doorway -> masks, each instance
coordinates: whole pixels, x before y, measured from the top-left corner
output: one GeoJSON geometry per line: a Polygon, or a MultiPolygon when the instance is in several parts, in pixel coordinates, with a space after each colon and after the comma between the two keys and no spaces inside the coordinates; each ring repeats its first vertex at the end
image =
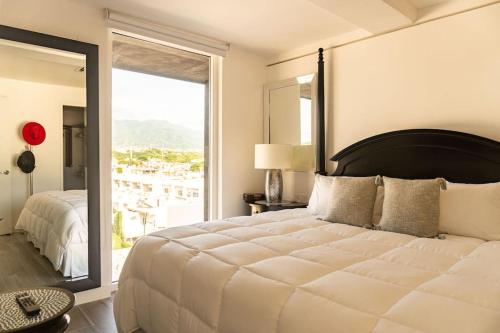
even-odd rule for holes
{"type": "MultiPolygon", "coordinates": [[[[12,201],[11,190],[12,184],[11,177],[11,166],[12,164],[10,150],[11,146],[10,135],[7,134],[3,142],[0,146],[0,185],[2,189],[2,193],[0,196],[0,235],[11,234],[13,229],[12,213],[11,212],[12,201]]],[[[3,110],[4,118],[0,124],[0,130],[4,133],[9,133],[10,128],[10,111],[7,109],[8,105],[7,97],[0,95],[0,110],[3,110]]]]}
{"type": "Polygon", "coordinates": [[[86,117],[85,112],[85,108],[74,106],[63,106],[63,168],[64,172],[63,183],[64,190],[82,190],[86,189],[86,143],[85,139],[86,135],[85,121],[86,117]]]}

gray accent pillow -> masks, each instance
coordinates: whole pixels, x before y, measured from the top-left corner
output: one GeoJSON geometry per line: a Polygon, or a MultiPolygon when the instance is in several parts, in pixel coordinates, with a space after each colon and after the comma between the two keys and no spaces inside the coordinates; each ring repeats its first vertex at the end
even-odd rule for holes
{"type": "Polygon", "coordinates": [[[371,226],[372,217],[377,188],[375,181],[376,177],[335,177],[332,182],[331,189],[332,194],[329,201],[325,220],[337,223],[342,223],[356,226],[367,227],[371,226]]]}
{"type": "Polygon", "coordinates": [[[382,216],[377,228],[382,230],[413,235],[419,237],[434,237],[438,235],[440,189],[443,183],[444,179],[408,180],[385,177],[383,177],[384,197],[382,211],[382,216]]]}

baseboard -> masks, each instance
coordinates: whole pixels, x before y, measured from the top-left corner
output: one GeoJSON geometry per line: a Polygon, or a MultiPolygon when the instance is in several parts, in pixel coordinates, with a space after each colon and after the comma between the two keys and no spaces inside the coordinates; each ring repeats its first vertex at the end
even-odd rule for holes
{"type": "Polygon", "coordinates": [[[95,301],[107,298],[111,296],[111,292],[115,291],[116,289],[117,288],[112,285],[107,285],[109,286],[102,286],[98,288],[88,290],[76,293],[75,294],[75,305],[77,305],[95,301]]]}

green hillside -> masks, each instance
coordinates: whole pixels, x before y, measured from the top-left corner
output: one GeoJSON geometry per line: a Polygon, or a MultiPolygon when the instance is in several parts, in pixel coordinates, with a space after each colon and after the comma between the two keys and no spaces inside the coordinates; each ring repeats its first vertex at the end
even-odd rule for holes
{"type": "Polygon", "coordinates": [[[202,150],[204,145],[203,132],[197,131],[181,126],[170,123],[166,121],[156,120],[113,120],[113,149],[144,149],[149,148],[172,149],[191,149],[202,150]]]}

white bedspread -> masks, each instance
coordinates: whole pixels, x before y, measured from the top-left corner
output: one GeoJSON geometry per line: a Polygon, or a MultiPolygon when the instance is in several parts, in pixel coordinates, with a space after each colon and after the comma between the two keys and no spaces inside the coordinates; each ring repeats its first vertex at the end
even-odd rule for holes
{"type": "Polygon", "coordinates": [[[50,260],[55,270],[59,270],[65,276],[76,277],[88,275],[88,225],[87,190],[71,190],[69,191],[50,191],[33,194],[27,201],[19,217],[16,228],[25,231],[29,240],[33,242],[34,246],[40,249],[40,253],[50,260]]]}
{"type": "Polygon", "coordinates": [[[412,236],[319,221],[304,209],[265,213],[250,217],[240,217],[168,229],[145,237],[138,241],[128,257],[119,282],[119,288],[115,298],[115,316],[120,332],[130,332],[139,327],[148,332],[173,332],[206,333],[210,332],[241,333],[278,332],[282,333],[369,332],[393,333],[441,332],[500,333],[500,243],[449,235],[445,240],[418,238],[412,236]]]}

